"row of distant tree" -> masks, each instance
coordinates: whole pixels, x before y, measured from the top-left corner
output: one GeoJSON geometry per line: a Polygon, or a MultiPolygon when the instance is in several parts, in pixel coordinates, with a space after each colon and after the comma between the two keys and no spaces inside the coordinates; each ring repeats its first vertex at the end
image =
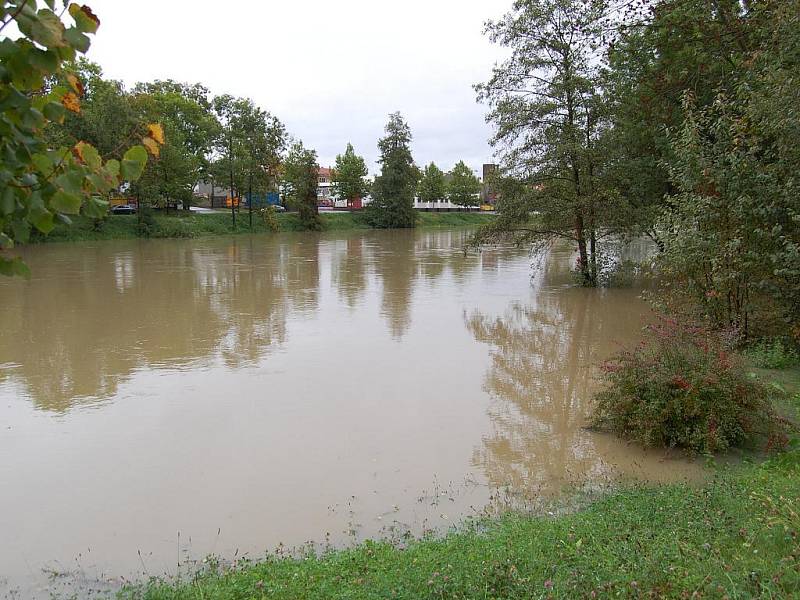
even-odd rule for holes
{"type": "MultiPolygon", "coordinates": [[[[481,182],[471,169],[462,161],[458,161],[450,172],[445,173],[433,161],[421,170],[410,169],[410,173],[416,180],[416,196],[420,201],[434,204],[449,202],[458,206],[469,207],[478,206],[480,202],[481,182]]],[[[362,198],[370,193],[372,188],[371,183],[367,178],[367,168],[363,157],[356,155],[352,146],[349,142],[345,153],[336,157],[336,162],[331,174],[334,192],[337,196],[344,199],[362,198]]],[[[386,134],[392,136],[405,135],[402,131],[405,125],[400,115],[391,115],[386,134]]]]}
{"type": "MultiPolygon", "coordinates": [[[[57,11],[55,0],[0,0],[0,32],[13,24],[20,35],[0,37],[0,186],[0,274],[26,274],[27,266],[12,252],[15,244],[28,241],[33,231],[47,235],[59,222],[68,225],[73,214],[100,219],[107,213],[107,198],[123,189],[144,206],[191,205],[196,183],[203,181],[241,198],[280,190],[310,230],[320,228],[317,207],[318,162],[316,153],[290,137],[281,121],[246,98],[212,94],[204,85],[179,83],[171,80],[140,83],[128,90],[121,82],[103,77],[100,67],[83,58],[101,22],[89,6],[70,3],[57,11]]],[[[418,192],[425,201],[436,202],[446,199],[458,204],[473,205],[478,202],[479,182],[461,161],[446,178],[433,164],[422,171],[415,165],[410,151],[411,132],[398,112],[390,116],[385,135],[379,142],[381,172],[370,182],[365,162],[350,145],[336,160],[333,183],[338,196],[347,199],[372,196],[364,217],[374,227],[414,227],[413,199],[418,192]]],[[[231,217],[236,223],[238,208],[231,201],[231,217]]]]}
{"type": "MultiPolygon", "coordinates": [[[[143,122],[157,122],[163,126],[164,142],[157,156],[153,156],[129,191],[142,205],[165,206],[181,204],[186,210],[192,202],[195,185],[202,180],[219,189],[231,190],[234,196],[245,197],[280,191],[291,205],[298,209],[307,228],[316,229],[320,226],[316,216],[317,154],[300,141],[293,141],[280,120],[248,99],[228,95],[214,96],[202,84],[185,84],[169,80],[140,83],[128,90],[121,82],[104,78],[98,65],[82,59],[67,68],[82,84],[81,111],[66,114],[63,123],[51,124],[47,129],[48,142],[54,146],[73,145],[79,141],[91,143],[104,159],[119,158],[143,122]]],[[[414,226],[409,216],[414,195],[427,202],[451,202],[465,207],[479,204],[480,181],[462,160],[447,175],[433,163],[419,171],[410,154],[410,131],[400,115],[391,116],[381,148],[381,169],[397,170],[406,180],[389,183],[382,172],[372,183],[364,160],[349,143],[344,153],[337,156],[332,178],[334,192],[342,199],[351,200],[372,194],[377,202],[371,211],[376,215],[380,206],[399,214],[372,218],[373,225],[414,226]],[[392,195],[403,195],[402,201],[392,195]]]]}

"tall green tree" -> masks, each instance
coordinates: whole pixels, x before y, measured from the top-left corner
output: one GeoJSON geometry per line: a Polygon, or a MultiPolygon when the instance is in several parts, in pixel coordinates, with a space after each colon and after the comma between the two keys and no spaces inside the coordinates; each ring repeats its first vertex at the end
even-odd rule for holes
{"type": "Polygon", "coordinates": [[[516,0],[510,12],[502,20],[489,22],[486,29],[491,40],[510,49],[510,57],[495,67],[489,82],[476,86],[478,98],[489,105],[488,120],[496,127],[492,142],[501,157],[503,171],[515,180],[505,186],[499,209],[502,218],[484,232],[485,241],[511,235],[519,240],[540,243],[558,236],[575,242],[579,255],[577,267],[584,285],[597,285],[597,238],[611,233],[614,212],[599,186],[596,143],[600,133],[599,107],[602,106],[594,40],[600,33],[600,24],[605,8],[604,0],[516,0]]]}
{"type": "Polygon", "coordinates": [[[447,185],[447,196],[451,203],[466,207],[478,206],[480,202],[480,182],[473,172],[463,161],[459,161],[450,173],[450,179],[447,185]]]}
{"type": "Polygon", "coordinates": [[[80,141],[84,141],[93,145],[103,157],[119,159],[125,150],[125,143],[136,135],[142,121],[145,117],[137,108],[134,95],[128,92],[122,82],[104,78],[101,67],[82,57],[75,62],[65,65],[65,70],[81,82],[83,92],[80,99],[81,110],[78,112],[68,111],[62,123],[47,127],[48,142],[56,144],[74,144],[80,141]]]}
{"type": "Polygon", "coordinates": [[[668,132],[679,129],[685,114],[682,104],[684,93],[691,89],[696,107],[703,108],[711,105],[720,91],[731,92],[737,81],[735,74],[744,67],[745,52],[760,45],[758,27],[753,26],[752,13],[743,6],[761,4],[726,0],[647,0],[647,18],[620,19],[613,26],[618,32],[609,48],[602,84],[607,91],[607,107],[610,123],[601,142],[608,184],[616,189],[631,210],[631,219],[639,231],[651,237],[664,249],[655,225],[668,203],[665,199],[676,190],[669,174],[669,163],[675,158],[668,132]]]}
{"type": "MultiPolygon", "coordinates": [[[[214,110],[222,126],[222,132],[217,141],[215,163],[211,170],[211,176],[222,185],[230,187],[232,196],[239,197],[246,193],[252,194],[254,190],[267,190],[276,185],[277,171],[281,156],[286,144],[286,134],[284,125],[274,116],[256,106],[252,100],[224,95],[213,98],[214,110]]],[[[236,207],[232,202],[231,212],[234,228],[236,221],[236,207]]],[[[252,204],[250,214],[252,226],[252,204]]]]}
{"type": "Polygon", "coordinates": [[[243,116],[243,126],[245,130],[244,163],[244,175],[246,179],[248,203],[249,225],[253,227],[253,203],[254,195],[262,196],[277,189],[279,173],[283,155],[287,144],[287,139],[285,127],[279,120],[268,112],[250,105],[248,110],[243,116]]]}
{"type": "Polygon", "coordinates": [[[356,154],[352,145],[348,143],[344,154],[337,155],[332,176],[332,181],[335,194],[349,202],[362,198],[369,193],[369,183],[367,179],[368,171],[364,158],[356,154]]]}
{"type": "Polygon", "coordinates": [[[405,228],[414,227],[416,223],[416,215],[413,208],[414,196],[419,175],[419,170],[414,164],[410,147],[412,137],[410,129],[398,111],[390,115],[385,131],[386,135],[378,143],[380,154],[381,173],[375,179],[373,186],[373,200],[365,209],[365,218],[370,225],[379,228],[405,228]]]}
{"type": "Polygon", "coordinates": [[[661,261],[680,296],[688,296],[715,325],[736,328],[744,337],[791,334],[800,338],[800,193],[795,175],[800,171],[800,152],[796,141],[800,131],[800,92],[795,82],[800,75],[800,4],[766,0],[738,8],[738,18],[747,21],[748,35],[733,61],[741,67],[728,75],[730,79],[710,103],[687,90],[684,95],[682,125],[670,133],[671,159],[666,163],[675,192],[669,195],[657,228],[665,246],[661,261]]]}
{"type": "Polygon", "coordinates": [[[322,230],[322,224],[319,217],[317,199],[318,173],[317,155],[314,150],[305,148],[300,141],[291,146],[283,165],[283,177],[285,192],[289,205],[297,209],[301,223],[305,229],[317,231],[322,230]]]}
{"type": "Polygon", "coordinates": [[[211,106],[209,91],[200,84],[188,85],[167,80],[137,84],[133,90],[138,110],[150,120],[156,120],[164,126],[166,141],[159,155],[148,167],[135,187],[140,198],[153,203],[161,203],[167,206],[176,202],[182,202],[184,210],[188,210],[191,204],[194,186],[207,175],[209,167],[209,159],[215,140],[219,136],[221,129],[211,106]]]}
{"type": "MultiPolygon", "coordinates": [[[[65,11],[72,23],[65,23],[55,11],[55,0],[47,0],[41,8],[39,3],[22,0],[0,1],[0,32],[13,23],[20,34],[0,39],[0,153],[3,157],[0,167],[0,274],[27,274],[27,268],[21,259],[10,254],[15,244],[27,242],[33,230],[46,234],[52,230],[57,221],[70,224],[70,215],[104,216],[108,207],[101,197],[125,180],[132,181],[140,176],[148,157],[145,145],[136,145],[124,150],[131,140],[121,140],[120,158],[104,158],[96,147],[84,141],[76,143],[53,143],[47,131],[64,123],[67,112],[80,113],[83,82],[66,67],[89,49],[91,35],[96,32],[100,22],[89,7],[70,3],[65,11]]],[[[162,129],[153,123],[147,130],[136,131],[146,146],[155,152],[163,138],[162,129]]]]}
{"type": "Polygon", "coordinates": [[[422,174],[418,184],[418,188],[417,192],[421,202],[438,203],[444,202],[447,198],[447,185],[444,172],[435,165],[436,164],[432,162],[422,170],[422,174]]]}

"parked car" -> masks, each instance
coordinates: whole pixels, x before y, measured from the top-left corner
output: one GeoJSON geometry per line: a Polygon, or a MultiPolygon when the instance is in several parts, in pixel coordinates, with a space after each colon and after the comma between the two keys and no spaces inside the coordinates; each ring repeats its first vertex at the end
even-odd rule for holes
{"type": "Polygon", "coordinates": [[[274,210],[277,212],[285,212],[286,210],[286,208],[284,206],[280,205],[271,205],[274,206],[274,210]]]}
{"type": "Polygon", "coordinates": [[[136,214],[136,207],[130,204],[121,205],[115,206],[111,208],[111,214],[136,214]]]}

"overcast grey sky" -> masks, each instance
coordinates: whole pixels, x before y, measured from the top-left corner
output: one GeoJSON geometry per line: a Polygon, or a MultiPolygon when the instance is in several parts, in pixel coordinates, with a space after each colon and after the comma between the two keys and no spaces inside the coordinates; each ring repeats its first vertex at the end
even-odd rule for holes
{"type": "Polygon", "coordinates": [[[412,129],[414,158],[420,166],[433,161],[447,171],[461,158],[476,170],[492,156],[487,141],[492,131],[483,119],[487,108],[476,103],[472,85],[488,78],[492,65],[502,57],[502,50],[490,44],[481,31],[487,18],[499,18],[510,6],[512,0],[407,0],[400,2],[377,0],[210,1],[206,0],[93,0],[89,3],[102,22],[87,57],[101,65],[106,76],[132,83],[160,78],[203,83],[215,94],[226,93],[248,97],[283,120],[292,135],[318,151],[321,166],[331,165],[348,141],[366,158],[371,172],[376,173],[377,143],[390,112],[401,111],[412,129]]]}

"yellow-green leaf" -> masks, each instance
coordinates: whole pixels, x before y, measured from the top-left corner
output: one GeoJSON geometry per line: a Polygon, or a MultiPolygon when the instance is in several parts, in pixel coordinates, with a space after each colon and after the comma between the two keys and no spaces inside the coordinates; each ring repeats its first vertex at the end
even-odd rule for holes
{"type": "Polygon", "coordinates": [[[158,143],[152,138],[148,137],[143,137],[142,142],[145,147],[154,157],[158,157],[160,152],[160,147],[158,143]]]}
{"type": "Polygon", "coordinates": [[[72,92],[68,92],[62,97],[61,102],[65,108],[75,113],[80,113],[80,102],[76,94],[72,92]]]}
{"type": "Polygon", "coordinates": [[[149,137],[156,141],[158,144],[162,145],[165,143],[165,139],[162,125],[158,123],[152,123],[148,125],[148,133],[149,137]]]}
{"type": "Polygon", "coordinates": [[[132,147],[126,152],[120,165],[121,174],[124,179],[130,181],[135,181],[140,177],[145,167],[147,160],[147,152],[143,146],[139,145],[132,147]]]}
{"type": "Polygon", "coordinates": [[[84,92],[84,87],[81,81],[76,75],[70,73],[65,76],[67,80],[74,92],[80,96],[83,96],[84,92]]]}
{"type": "Polygon", "coordinates": [[[92,170],[96,170],[101,167],[102,163],[99,153],[93,146],[85,142],[81,141],[76,144],[74,148],[76,154],[82,162],[89,166],[92,170]]]}
{"type": "Polygon", "coordinates": [[[95,33],[100,24],[99,20],[89,7],[85,5],[80,6],[72,2],[69,7],[69,12],[75,21],[76,25],[80,31],[88,33],[95,33]]]}
{"type": "Polygon", "coordinates": [[[120,171],[120,162],[114,159],[111,159],[106,162],[105,167],[106,171],[115,179],[119,177],[120,171]]]}

